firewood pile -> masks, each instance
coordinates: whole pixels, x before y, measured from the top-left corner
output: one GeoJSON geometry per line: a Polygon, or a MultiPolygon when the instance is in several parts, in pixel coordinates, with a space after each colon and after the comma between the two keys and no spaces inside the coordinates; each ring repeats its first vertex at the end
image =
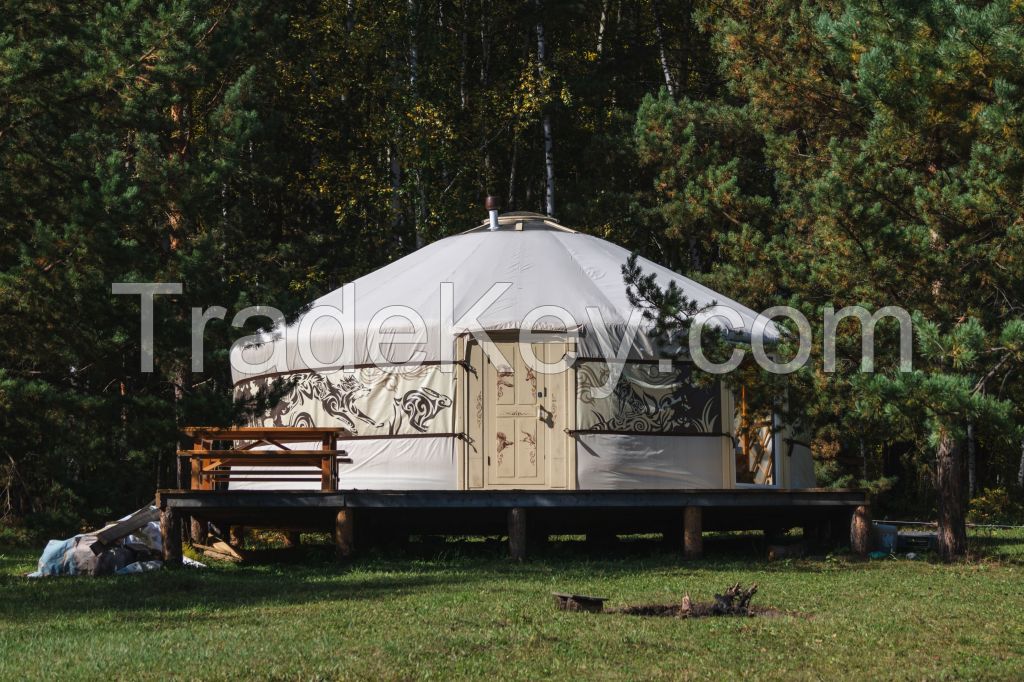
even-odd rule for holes
{"type": "MultiPolygon", "coordinates": [[[[714,594],[714,600],[710,606],[710,615],[740,615],[747,616],[751,615],[750,602],[758,589],[756,583],[744,590],[739,582],[725,590],[723,594],[714,594]]],[[[700,615],[695,613],[695,608],[699,608],[701,604],[693,605],[688,594],[683,598],[682,609],[689,615],[700,615]]]]}

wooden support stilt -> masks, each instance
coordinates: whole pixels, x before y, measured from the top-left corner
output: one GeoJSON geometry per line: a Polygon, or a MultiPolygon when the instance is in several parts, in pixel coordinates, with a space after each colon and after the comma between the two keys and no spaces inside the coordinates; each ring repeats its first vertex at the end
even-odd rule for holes
{"type": "Polygon", "coordinates": [[[526,552],[527,528],[526,509],[517,507],[509,510],[507,515],[509,546],[510,557],[515,561],[521,561],[525,558],[526,552]]]}
{"type": "Polygon", "coordinates": [[[691,506],[684,509],[684,558],[691,559],[701,558],[703,554],[702,525],[702,509],[699,507],[691,506]]]}
{"type": "Polygon", "coordinates": [[[209,544],[209,540],[208,523],[193,516],[191,519],[191,528],[190,539],[193,544],[200,544],[204,545],[209,544]]]}
{"type": "Polygon", "coordinates": [[[339,559],[344,559],[352,556],[355,550],[354,543],[354,525],[353,510],[346,508],[342,508],[337,511],[335,522],[335,528],[334,532],[337,554],[339,559]]]}
{"type": "Polygon", "coordinates": [[[160,516],[160,530],[165,566],[174,567],[182,566],[182,543],[180,515],[172,509],[162,509],[160,516]]]}
{"type": "Polygon", "coordinates": [[[294,548],[300,546],[301,542],[301,534],[297,531],[289,531],[284,534],[284,540],[286,548],[294,548]]]}
{"type": "Polygon", "coordinates": [[[229,540],[231,545],[236,548],[241,549],[245,547],[245,536],[246,532],[244,526],[232,525],[229,529],[229,540]]]}
{"type": "Polygon", "coordinates": [[[872,525],[869,506],[863,505],[857,507],[854,511],[850,527],[850,544],[852,552],[861,556],[866,556],[870,550],[871,544],[872,525]]]}

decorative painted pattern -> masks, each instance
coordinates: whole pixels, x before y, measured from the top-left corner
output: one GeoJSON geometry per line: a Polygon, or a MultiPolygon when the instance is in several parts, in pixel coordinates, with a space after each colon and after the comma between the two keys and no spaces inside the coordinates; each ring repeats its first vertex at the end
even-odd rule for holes
{"type": "Polygon", "coordinates": [[[497,449],[496,453],[497,457],[497,463],[500,465],[503,461],[503,451],[513,444],[511,440],[508,439],[507,435],[503,432],[497,432],[496,436],[497,442],[497,449]]]}
{"type": "Polygon", "coordinates": [[[537,452],[537,443],[535,435],[524,430],[522,431],[523,435],[521,442],[525,443],[529,448],[529,459],[531,464],[536,464],[537,452]]]}
{"type": "Polygon", "coordinates": [[[499,397],[504,396],[504,388],[514,388],[514,374],[512,370],[498,370],[496,373],[496,395],[499,397]]]}
{"type": "Polygon", "coordinates": [[[251,426],[336,426],[345,428],[357,435],[397,435],[417,433],[443,433],[451,430],[451,425],[439,417],[453,406],[454,374],[441,372],[438,366],[415,368],[396,367],[394,372],[374,368],[322,372],[301,372],[282,378],[260,378],[241,383],[236,388],[236,399],[252,404],[257,395],[265,396],[283,387],[288,389],[269,411],[249,417],[251,426]]]}
{"type": "Polygon", "coordinates": [[[661,373],[658,365],[651,363],[625,363],[622,373],[609,395],[601,396],[598,391],[610,380],[610,369],[604,361],[584,361],[577,365],[577,417],[579,430],[599,430],[656,433],[714,433],[718,427],[720,418],[720,399],[718,386],[695,386],[689,377],[689,368],[681,364],[674,365],[670,372],[661,373]]]}

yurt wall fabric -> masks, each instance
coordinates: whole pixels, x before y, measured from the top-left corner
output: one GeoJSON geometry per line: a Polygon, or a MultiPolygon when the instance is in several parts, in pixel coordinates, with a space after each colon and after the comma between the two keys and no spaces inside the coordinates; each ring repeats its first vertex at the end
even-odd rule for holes
{"type": "MultiPolygon", "coordinates": [[[[342,446],[352,462],[339,464],[339,490],[458,490],[457,461],[459,440],[451,435],[425,438],[388,438],[345,441],[342,446]]],[[[321,490],[318,480],[287,483],[257,481],[231,482],[231,490],[272,490],[285,488],[292,490],[321,490]]],[[[276,470],[271,467],[240,467],[238,469],[270,474],[276,470]]],[[[320,443],[307,443],[294,446],[316,448],[320,443]]],[[[309,468],[310,476],[318,477],[320,469],[309,468]]]]}
{"type": "Polygon", "coordinates": [[[252,426],[309,426],[345,428],[355,435],[404,435],[454,433],[456,371],[463,371],[455,366],[424,365],[417,367],[341,369],[321,372],[307,371],[281,377],[268,377],[242,382],[236,389],[241,397],[252,394],[275,379],[292,382],[292,388],[269,413],[256,418],[252,426]]]}
{"type": "MultiPolygon", "coordinates": [[[[458,488],[458,444],[455,429],[456,373],[464,370],[457,366],[433,365],[409,367],[342,369],[320,372],[307,371],[280,377],[265,377],[242,382],[236,386],[236,394],[244,398],[275,380],[291,382],[292,387],[271,412],[254,419],[252,426],[309,426],[345,428],[360,439],[342,441],[342,445],[352,462],[339,465],[339,488],[343,490],[360,489],[403,490],[453,490],[458,488]]],[[[273,489],[281,487],[281,483],[250,481],[232,484],[233,489],[273,489]]],[[[288,488],[318,490],[319,482],[288,483],[288,488]]],[[[313,442],[305,447],[318,447],[313,442]]]]}
{"type": "Polygon", "coordinates": [[[721,390],[717,382],[704,386],[695,385],[691,378],[691,369],[686,363],[627,362],[616,365],[600,360],[583,360],[576,366],[577,434],[577,486],[583,489],[664,489],[721,487],[723,480],[723,450],[721,390]],[[610,393],[607,386],[612,369],[622,371],[610,393]]]}

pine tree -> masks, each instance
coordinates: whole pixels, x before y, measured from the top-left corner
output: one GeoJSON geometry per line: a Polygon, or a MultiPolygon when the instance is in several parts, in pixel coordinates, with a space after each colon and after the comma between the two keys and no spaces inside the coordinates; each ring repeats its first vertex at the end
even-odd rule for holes
{"type": "MultiPolygon", "coordinates": [[[[914,373],[895,373],[892,330],[877,340],[890,356],[878,377],[865,378],[850,359],[833,375],[813,367],[791,378],[791,391],[820,425],[831,422],[850,435],[864,428],[929,444],[939,502],[940,552],[949,559],[966,551],[960,449],[967,423],[986,423],[992,441],[1016,448],[1021,416],[1010,397],[1019,391],[1024,290],[1019,199],[1024,181],[1020,60],[1024,51],[1024,26],[1019,8],[1007,1],[982,5],[946,1],[888,6],[859,2],[814,7],[796,2],[755,9],[744,3],[730,3],[702,19],[720,58],[728,95],[715,102],[649,98],[638,112],[637,139],[642,158],[655,165],[671,237],[697,234],[718,251],[717,266],[707,279],[723,291],[755,304],[789,303],[821,325],[823,307],[900,305],[919,314],[914,373]]],[[[854,325],[841,327],[840,356],[852,359],[858,329],[854,325]]]]}

